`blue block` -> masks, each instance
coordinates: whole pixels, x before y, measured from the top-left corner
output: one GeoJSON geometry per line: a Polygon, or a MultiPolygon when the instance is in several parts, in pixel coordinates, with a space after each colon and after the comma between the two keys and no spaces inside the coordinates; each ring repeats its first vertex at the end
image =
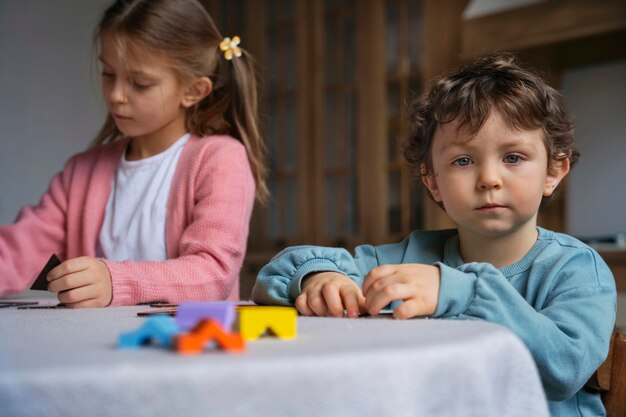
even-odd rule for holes
{"type": "Polygon", "coordinates": [[[169,347],[173,336],[182,331],[171,316],[158,314],[147,318],[142,325],[137,330],[121,334],[119,338],[119,344],[120,348],[137,348],[150,343],[155,342],[161,346],[165,347],[169,347]]]}

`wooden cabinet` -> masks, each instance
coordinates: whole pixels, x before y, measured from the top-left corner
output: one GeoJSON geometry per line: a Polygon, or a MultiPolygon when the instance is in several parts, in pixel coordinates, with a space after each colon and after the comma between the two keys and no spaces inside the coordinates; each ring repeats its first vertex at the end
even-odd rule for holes
{"type": "MultiPolygon", "coordinates": [[[[550,82],[558,88],[562,71],[569,66],[626,56],[626,20],[624,0],[592,2],[585,0],[548,1],[465,21],[461,16],[469,0],[203,0],[225,36],[241,35],[243,44],[258,60],[262,85],[261,117],[269,152],[271,198],[267,206],[257,206],[252,221],[248,252],[242,278],[242,297],[246,297],[258,269],[285,246],[300,244],[338,245],[350,248],[364,242],[376,244],[399,240],[415,228],[443,228],[454,226],[444,212],[426,198],[420,188],[416,187],[403,161],[401,145],[408,132],[404,118],[408,103],[423,90],[429,80],[479,55],[498,50],[514,51],[525,61],[545,72],[550,82]]],[[[561,198],[540,216],[540,225],[559,231],[564,231],[566,209],[561,198]]]]}
{"type": "Polygon", "coordinates": [[[244,274],[253,275],[274,254],[286,246],[300,244],[339,245],[351,248],[364,242],[377,244],[402,239],[410,230],[425,226],[425,202],[420,188],[415,186],[402,158],[401,145],[408,132],[403,119],[409,102],[422,92],[424,80],[424,62],[432,62],[424,57],[424,31],[429,25],[424,14],[439,9],[435,1],[405,0],[258,0],[216,1],[206,0],[205,4],[225,36],[240,34],[243,47],[251,51],[258,61],[263,82],[261,116],[269,152],[271,197],[268,205],[255,207],[244,274]]]}

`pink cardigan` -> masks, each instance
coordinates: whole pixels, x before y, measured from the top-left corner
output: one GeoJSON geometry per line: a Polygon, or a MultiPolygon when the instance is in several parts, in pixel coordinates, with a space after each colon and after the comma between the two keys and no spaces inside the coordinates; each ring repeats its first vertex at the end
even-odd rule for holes
{"type": "MultiPolygon", "coordinates": [[[[192,136],[183,150],[174,175],[167,207],[166,234],[167,260],[159,262],[151,261],[142,262],[132,261],[115,262],[104,260],[111,274],[113,295],[111,305],[129,305],[157,300],[169,301],[238,299],[238,277],[245,253],[250,219],[254,203],[255,185],[244,146],[232,137],[222,136],[196,137],[192,136]]],[[[95,249],[116,168],[128,141],[119,140],[107,145],[96,147],[70,158],[63,171],[55,176],[39,204],[22,208],[15,223],[0,227],[0,295],[15,293],[29,288],[53,251],[63,260],[81,256],[95,256],[95,249]]]]}

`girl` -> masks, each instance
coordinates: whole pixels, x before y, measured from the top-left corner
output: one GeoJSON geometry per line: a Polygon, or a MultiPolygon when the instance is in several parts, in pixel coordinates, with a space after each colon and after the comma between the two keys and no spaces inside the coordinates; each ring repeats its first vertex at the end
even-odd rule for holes
{"type": "Polygon", "coordinates": [[[66,260],[48,273],[48,290],[58,293],[59,302],[71,307],[95,307],[163,301],[238,299],[238,275],[245,252],[249,222],[255,197],[262,201],[266,196],[264,150],[258,127],[256,81],[251,57],[238,46],[239,38],[222,38],[209,15],[196,0],[117,0],[106,10],[95,32],[95,43],[102,68],[102,91],[109,115],[92,148],[71,158],[62,172],[55,176],[37,207],[23,207],[14,225],[0,226],[0,295],[22,291],[32,283],[38,271],[53,252],[66,260]]]}
{"type": "Polygon", "coordinates": [[[600,396],[582,388],[606,357],[615,317],[616,291],[612,274],[598,253],[575,238],[536,227],[539,205],[551,198],[579,156],[573,145],[573,128],[560,94],[533,73],[519,65],[513,55],[503,54],[482,58],[435,82],[430,91],[414,104],[411,121],[414,129],[404,153],[415,175],[421,178],[430,196],[454,219],[458,229],[439,231],[415,231],[402,242],[378,246],[364,245],[357,247],[355,257],[344,249],[301,246],[284,250],[260,271],[252,295],[254,301],[265,304],[295,305],[302,314],[356,317],[360,311],[375,315],[390,304],[394,318],[430,317],[491,321],[508,327],[525,343],[535,359],[547,396],[552,417],[605,415],[600,396]]]}

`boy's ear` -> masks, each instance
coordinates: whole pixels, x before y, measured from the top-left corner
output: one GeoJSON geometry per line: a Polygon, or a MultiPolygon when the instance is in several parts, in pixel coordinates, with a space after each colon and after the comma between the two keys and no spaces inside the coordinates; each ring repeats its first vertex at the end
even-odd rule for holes
{"type": "Polygon", "coordinates": [[[441,203],[442,201],[440,192],[437,183],[435,175],[433,173],[429,173],[425,166],[423,164],[420,169],[421,178],[422,182],[426,187],[429,191],[433,198],[437,203],[441,203]]]}
{"type": "Polygon", "coordinates": [[[212,90],[212,81],[207,77],[200,77],[193,82],[185,89],[184,94],[182,100],[182,105],[187,108],[191,107],[196,104],[202,100],[210,94],[212,90]]]}
{"type": "Polygon", "coordinates": [[[545,198],[553,194],[555,190],[563,178],[569,173],[570,167],[570,162],[568,158],[561,160],[557,160],[553,162],[552,166],[548,167],[548,174],[544,186],[544,190],[543,194],[545,198]]]}

